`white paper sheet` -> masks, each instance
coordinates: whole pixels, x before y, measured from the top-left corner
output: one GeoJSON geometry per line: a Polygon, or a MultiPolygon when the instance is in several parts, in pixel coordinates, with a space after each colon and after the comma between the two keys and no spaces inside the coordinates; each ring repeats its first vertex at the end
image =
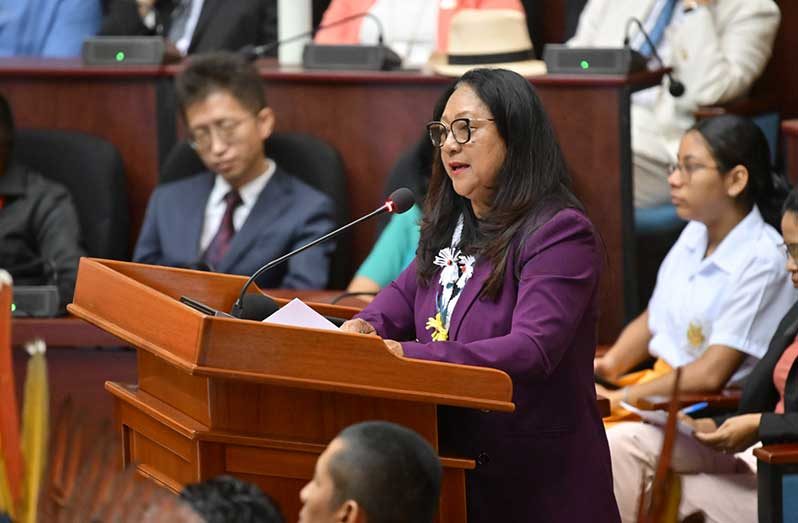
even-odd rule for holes
{"type": "MultiPolygon", "coordinates": [[[[637,415],[644,421],[648,423],[662,427],[666,425],[668,414],[666,410],[641,410],[623,401],[619,404],[624,409],[637,415]]],[[[677,430],[682,434],[693,438],[693,428],[689,425],[677,419],[677,430]]]]}
{"type": "Polygon", "coordinates": [[[334,330],[339,331],[338,327],[300,300],[295,298],[262,321],[266,323],[330,330],[334,330]]]}

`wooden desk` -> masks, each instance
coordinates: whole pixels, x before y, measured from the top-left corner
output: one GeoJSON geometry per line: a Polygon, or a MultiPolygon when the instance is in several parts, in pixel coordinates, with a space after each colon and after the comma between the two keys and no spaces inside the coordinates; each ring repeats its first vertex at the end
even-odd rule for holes
{"type": "Polygon", "coordinates": [[[11,342],[14,347],[21,347],[27,342],[37,338],[44,340],[48,347],[119,347],[127,345],[124,341],[84,321],[70,315],[58,318],[13,318],[11,329],[11,342]]]}
{"type": "MultiPolygon", "coordinates": [[[[158,165],[181,134],[171,79],[180,66],[136,68],[85,67],[74,61],[0,59],[0,88],[14,107],[19,127],[74,129],[104,137],[118,147],[124,159],[130,199],[132,238],[137,236],[148,198],[157,181],[158,165]]],[[[420,137],[436,100],[452,79],[413,72],[307,72],[277,68],[273,61],[259,63],[269,102],[277,114],[277,131],[307,132],[324,139],[340,151],[348,175],[351,216],[358,217],[378,206],[389,170],[403,150],[420,137]]],[[[601,290],[600,342],[612,343],[625,322],[638,313],[632,210],[630,114],[630,93],[659,82],[659,73],[645,73],[628,77],[588,76],[549,76],[532,79],[551,119],[571,170],[575,191],[584,203],[606,246],[607,254],[601,290]]],[[[364,259],[376,237],[376,223],[363,223],[353,238],[351,271],[364,259]]]]}
{"type": "Polygon", "coordinates": [[[793,186],[798,183],[798,119],[793,119],[783,121],[781,127],[784,145],[785,162],[787,170],[787,175],[790,182],[793,186]]]}

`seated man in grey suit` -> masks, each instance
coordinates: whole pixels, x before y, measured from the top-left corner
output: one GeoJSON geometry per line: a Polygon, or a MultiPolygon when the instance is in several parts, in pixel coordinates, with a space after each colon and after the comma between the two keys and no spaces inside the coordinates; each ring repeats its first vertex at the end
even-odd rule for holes
{"type": "MultiPolygon", "coordinates": [[[[217,272],[250,275],[265,263],[331,231],[334,224],[333,200],[284,171],[264,154],[263,143],[272,133],[275,123],[274,112],[267,106],[262,83],[254,67],[241,57],[230,53],[218,53],[196,57],[176,80],[177,99],[188,129],[190,142],[208,170],[178,181],[159,186],[151,197],[133,257],[136,262],[194,268],[203,267],[217,272]]],[[[263,288],[323,288],[327,285],[330,257],[335,244],[329,242],[307,250],[262,275],[256,282],[263,288]]]]}

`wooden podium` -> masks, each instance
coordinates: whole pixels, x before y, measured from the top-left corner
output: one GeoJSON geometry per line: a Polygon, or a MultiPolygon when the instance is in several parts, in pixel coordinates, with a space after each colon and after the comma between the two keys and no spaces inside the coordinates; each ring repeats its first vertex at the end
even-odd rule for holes
{"type": "MultiPolygon", "coordinates": [[[[438,449],[437,404],[502,411],[513,411],[511,379],[505,373],[492,369],[394,357],[377,336],[325,331],[204,315],[178,301],[183,294],[220,310],[229,311],[246,277],[234,276],[83,257],[80,263],[76,291],[69,311],[137,348],[138,384],[106,383],[106,389],[115,397],[125,465],[134,464],[142,474],[177,492],[183,485],[228,473],[257,484],[278,501],[288,521],[293,520],[300,507],[298,492],[312,476],[317,457],[340,430],[353,423],[373,419],[389,420],[414,429],[438,449]]],[[[465,522],[465,471],[474,467],[473,460],[441,455],[444,472],[439,522],[465,522]]],[[[309,304],[322,314],[349,318],[357,309],[321,304],[309,304]]]]}

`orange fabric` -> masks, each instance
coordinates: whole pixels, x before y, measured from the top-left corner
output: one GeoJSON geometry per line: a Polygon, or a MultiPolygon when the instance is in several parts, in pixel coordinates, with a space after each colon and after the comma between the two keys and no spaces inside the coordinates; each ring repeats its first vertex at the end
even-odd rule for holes
{"type": "MultiPolygon", "coordinates": [[[[627,374],[615,381],[623,387],[649,382],[674,370],[662,359],[657,359],[653,368],[627,374]]],[[[620,407],[615,407],[612,411],[611,415],[603,419],[605,428],[609,427],[620,422],[629,421],[639,421],[639,417],[631,413],[620,407]]]]}
{"type": "MultiPolygon", "coordinates": [[[[438,32],[437,39],[439,51],[446,52],[448,45],[448,32],[452,16],[461,9],[511,9],[524,12],[520,0],[457,0],[454,7],[450,9],[439,9],[438,16],[438,32]]],[[[361,19],[320,31],[315,35],[315,42],[322,44],[359,44],[360,27],[365,20],[361,19]]],[[[369,11],[377,0],[333,0],[324,14],[321,23],[323,25],[357,13],[369,11]]]]}
{"type": "Polygon", "coordinates": [[[19,417],[15,389],[11,350],[11,317],[12,287],[0,284],[0,399],[0,448],[12,496],[17,500],[21,493],[23,461],[20,448],[19,417]]]}

